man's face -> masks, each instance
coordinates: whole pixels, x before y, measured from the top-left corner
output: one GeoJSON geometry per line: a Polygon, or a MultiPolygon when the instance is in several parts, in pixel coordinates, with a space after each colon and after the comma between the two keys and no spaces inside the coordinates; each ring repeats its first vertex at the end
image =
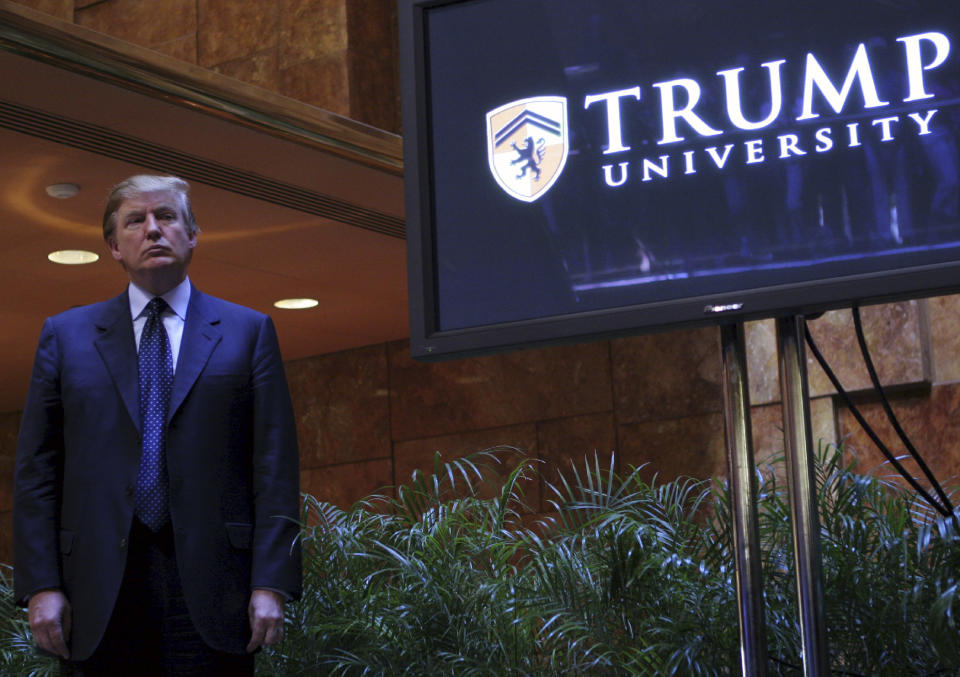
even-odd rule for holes
{"type": "Polygon", "coordinates": [[[175,191],[164,190],[144,194],[125,200],[117,210],[114,232],[108,242],[113,257],[122,264],[133,282],[150,292],[161,295],[184,279],[197,239],[195,234],[188,234],[188,228],[183,219],[181,198],[175,191]]]}

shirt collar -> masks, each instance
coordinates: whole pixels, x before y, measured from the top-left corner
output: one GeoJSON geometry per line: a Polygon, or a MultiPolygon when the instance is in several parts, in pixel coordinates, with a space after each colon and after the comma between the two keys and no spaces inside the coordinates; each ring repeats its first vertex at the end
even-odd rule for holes
{"type": "MultiPolygon", "coordinates": [[[[173,311],[185,322],[191,291],[191,286],[188,276],[183,281],[161,296],[173,311]]],[[[135,319],[140,316],[153,296],[130,281],[128,288],[128,296],[130,305],[131,317],[135,319]]]]}

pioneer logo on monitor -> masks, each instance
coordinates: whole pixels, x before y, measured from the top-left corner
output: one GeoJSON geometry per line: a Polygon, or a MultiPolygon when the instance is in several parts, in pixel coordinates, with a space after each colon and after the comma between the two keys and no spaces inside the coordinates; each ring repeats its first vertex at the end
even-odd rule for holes
{"type": "Polygon", "coordinates": [[[514,101],[488,112],[486,116],[488,161],[494,179],[508,195],[522,201],[532,202],[545,194],[560,176],[568,156],[567,103],[565,96],[541,96],[514,101]]]}

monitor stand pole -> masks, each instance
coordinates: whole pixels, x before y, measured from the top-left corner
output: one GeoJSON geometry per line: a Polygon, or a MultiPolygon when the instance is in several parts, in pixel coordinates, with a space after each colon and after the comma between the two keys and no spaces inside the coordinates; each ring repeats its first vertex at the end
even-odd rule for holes
{"type": "Polygon", "coordinates": [[[741,674],[751,677],[767,675],[767,663],[760,546],[757,511],[757,483],[752,443],[747,365],[743,323],[721,325],[722,383],[723,406],[731,507],[740,635],[741,674]]]}
{"type": "Polygon", "coordinates": [[[806,677],[828,676],[828,655],[824,619],[822,571],[819,524],[814,476],[814,457],[809,410],[809,396],[804,345],[804,319],[801,315],[776,319],[785,452],[796,570],[798,603],[803,656],[803,672],[806,677]]]}

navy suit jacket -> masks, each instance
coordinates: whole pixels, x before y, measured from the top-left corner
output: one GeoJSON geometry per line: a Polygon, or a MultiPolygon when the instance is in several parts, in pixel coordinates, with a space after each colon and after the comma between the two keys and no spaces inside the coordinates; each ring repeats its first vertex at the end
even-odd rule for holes
{"type": "MultiPolygon", "coordinates": [[[[190,297],[167,417],[166,451],[170,485],[170,513],[179,572],[190,616],[205,642],[219,650],[242,654],[249,637],[248,604],[252,588],[270,588],[295,599],[301,592],[301,560],[297,542],[299,509],[298,456],[294,417],[273,323],[268,316],[193,290],[190,297]]],[[[62,588],[72,605],[71,660],[86,660],[99,644],[113,608],[125,568],[141,449],[137,357],[127,292],[111,300],[67,311],[44,322],[18,440],[14,509],[15,595],[22,602],[35,591],[62,588]]]]}

